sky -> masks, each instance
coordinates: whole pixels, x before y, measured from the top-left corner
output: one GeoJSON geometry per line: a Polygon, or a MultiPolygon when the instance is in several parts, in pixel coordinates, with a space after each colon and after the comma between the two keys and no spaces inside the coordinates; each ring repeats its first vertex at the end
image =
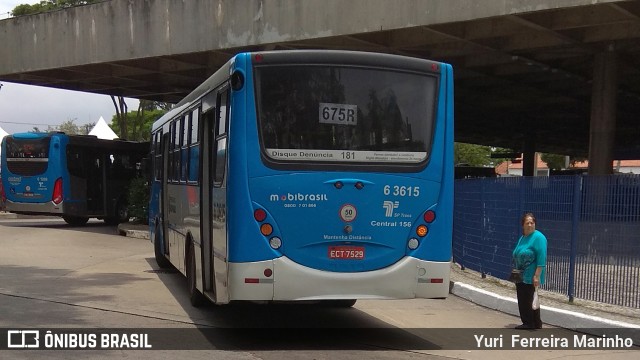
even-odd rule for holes
{"type": "MultiPolygon", "coordinates": [[[[53,127],[69,120],[74,120],[76,125],[83,125],[97,122],[102,116],[109,125],[116,112],[110,96],[35,86],[18,84],[0,81],[0,127],[9,133],[23,132],[30,131],[35,127],[45,131],[49,125],[53,127]]],[[[39,3],[39,0],[0,0],[0,21],[9,17],[9,12],[18,5],[39,3]]],[[[134,99],[125,99],[130,112],[137,110],[138,101],[134,99]]]]}

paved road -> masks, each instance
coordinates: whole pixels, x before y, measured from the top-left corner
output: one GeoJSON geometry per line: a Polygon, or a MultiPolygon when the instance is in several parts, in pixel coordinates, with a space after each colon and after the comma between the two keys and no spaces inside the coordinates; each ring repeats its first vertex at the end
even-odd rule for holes
{"type": "MultiPolygon", "coordinates": [[[[150,241],[119,236],[116,229],[97,221],[80,228],[71,227],[56,219],[0,219],[0,328],[38,328],[42,329],[77,328],[87,329],[118,328],[153,332],[158,335],[153,347],[172,349],[177,347],[198,348],[205,344],[207,350],[192,351],[72,350],[39,351],[7,350],[0,352],[1,359],[62,359],[77,358],[108,359],[129,357],[155,359],[168,359],[180,356],[196,359],[362,359],[512,359],[523,351],[509,350],[493,351],[460,348],[460,338],[470,339],[476,332],[488,336],[516,325],[520,321],[515,317],[478,306],[453,296],[443,300],[360,301],[351,309],[339,309],[314,306],[275,306],[248,304],[229,306],[207,306],[198,309],[191,307],[187,298],[185,279],[176,272],[157,271],[150,241]],[[182,338],[178,345],[157,328],[182,338]],[[321,328],[345,328],[349,329],[326,331],[321,328]],[[273,330],[269,326],[298,330],[273,330]]],[[[525,358],[547,359],[580,356],[589,359],[605,358],[605,351],[581,350],[549,351],[524,351],[525,358]]],[[[626,359],[638,354],[633,350],[606,351],[607,360],[626,359]]],[[[573,336],[564,330],[548,329],[557,333],[573,336]]]]}

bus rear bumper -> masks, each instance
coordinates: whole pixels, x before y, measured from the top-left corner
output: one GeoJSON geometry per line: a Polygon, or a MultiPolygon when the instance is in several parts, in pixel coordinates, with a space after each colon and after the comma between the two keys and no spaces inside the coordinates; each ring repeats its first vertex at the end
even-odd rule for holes
{"type": "Polygon", "coordinates": [[[230,300],[259,300],[292,301],[339,299],[398,299],[421,298],[445,298],[449,292],[449,280],[450,262],[433,262],[407,257],[387,268],[368,272],[342,273],[324,271],[308,268],[294,262],[284,257],[272,260],[250,263],[229,263],[230,300]],[[268,278],[264,275],[266,269],[271,269],[274,274],[268,278]]]}
{"type": "Polygon", "coordinates": [[[62,203],[58,205],[55,204],[51,201],[40,203],[22,203],[14,202],[8,199],[7,198],[6,205],[6,211],[21,214],[35,214],[58,215],[63,215],[64,209],[62,203]]]}

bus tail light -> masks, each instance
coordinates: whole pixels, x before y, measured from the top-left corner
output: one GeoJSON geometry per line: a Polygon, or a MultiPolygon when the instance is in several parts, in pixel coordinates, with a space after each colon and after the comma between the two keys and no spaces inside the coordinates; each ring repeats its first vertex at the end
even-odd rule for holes
{"type": "Polygon", "coordinates": [[[57,205],[61,203],[63,199],[63,189],[62,178],[58,178],[55,182],[54,187],[52,198],[52,202],[57,205]]]}

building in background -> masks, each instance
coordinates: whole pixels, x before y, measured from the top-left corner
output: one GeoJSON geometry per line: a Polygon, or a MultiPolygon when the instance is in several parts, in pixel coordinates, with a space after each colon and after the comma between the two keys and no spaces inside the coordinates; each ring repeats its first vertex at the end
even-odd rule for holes
{"type": "MultiPolygon", "coordinates": [[[[523,172],[523,161],[522,157],[514,159],[513,161],[506,161],[499,164],[496,168],[496,174],[499,176],[522,176],[523,172]]],[[[536,152],[536,163],[534,169],[535,176],[549,176],[549,169],[546,164],[540,158],[540,154],[536,152]]]]}
{"type": "MultiPolygon", "coordinates": [[[[576,162],[567,169],[559,171],[555,171],[551,170],[547,167],[546,163],[541,160],[539,154],[536,154],[536,164],[534,172],[537,176],[544,176],[566,174],[564,175],[587,173],[588,169],[588,161],[576,162]]],[[[499,164],[496,168],[496,173],[500,176],[522,176],[523,170],[523,163],[522,158],[518,158],[511,161],[506,161],[499,164]]],[[[640,174],[640,160],[614,160],[612,164],[613,172],[615,173],[628,174],[640,174]]]]}

